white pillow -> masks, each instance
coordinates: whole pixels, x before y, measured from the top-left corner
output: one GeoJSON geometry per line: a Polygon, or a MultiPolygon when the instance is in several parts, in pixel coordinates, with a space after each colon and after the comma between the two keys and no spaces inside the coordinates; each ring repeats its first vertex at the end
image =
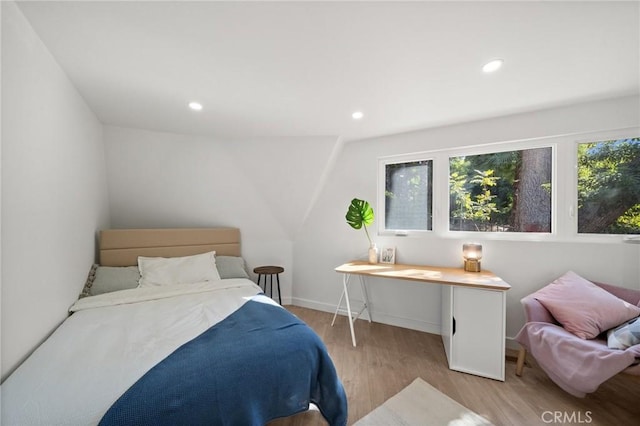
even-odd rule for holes
{"type": "Polygon", "coordinates": [[[138,265],[140,273],[139,287],[148,287],[170,285],[195,283],[199,282],[220,280],[221,279],[216,267],[215,260],[215,251],[191,256],[169,258],[155,257],[138,257],[138,265]]]}

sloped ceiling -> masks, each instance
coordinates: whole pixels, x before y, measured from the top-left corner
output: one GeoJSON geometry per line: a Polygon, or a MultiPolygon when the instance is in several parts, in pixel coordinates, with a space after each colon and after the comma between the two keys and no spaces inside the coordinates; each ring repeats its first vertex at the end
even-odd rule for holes
{"type": "Polygon", "coordinates": [[[233,142],[183,135],[105,126],[107,164],[112,226],[117,227],[239,226],[244,234],[260,240],[279,239],[294,240],[324,183],[324,175],[331,168],[333,153],[341,148],[340,141],[327,138],[291,138],[255,139],[233,142]]]}
{"type": "Polygon", "coordinates": [[[306,138],[276,138],[255,140],[251,139],[240,143],[229,144],[228,149],[235,154],[236,164],[254,185],[263,202],[267,205],[289,238],[294,239],[307,217],[309,211],[313,206],[318,193],[323,188],[325,175],[333,166],[333,153],[341,148],[341,141],[326,137],[306,138]]]}
{"type": "Polygon", "coordinates": [[[28,1],[17,4],[100,120],[105,124],[211,137],[241,138],[293,136],[298,137],[328,136],[346,141],[592,100],[639,93],[640,33],[639,2],[173,2],[28,1]],[[505,67],[493,74],[482,74],[482,64],[497,57],[505,59],[505,67]],[[199,100],[205,108],[196,114],[185,107],[190,100],[199,100]],[[358,122],[351,119],[353,110],[362,110],[366,116],[358,122]]]}

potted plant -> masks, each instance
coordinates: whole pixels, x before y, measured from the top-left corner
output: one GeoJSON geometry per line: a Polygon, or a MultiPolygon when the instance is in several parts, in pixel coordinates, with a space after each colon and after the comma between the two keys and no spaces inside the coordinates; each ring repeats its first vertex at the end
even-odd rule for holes
{"type": "Polygon", "coordinates": [[[377,263],[378,251],[376,245],[372,241],[367,230],[367,225],[371,225],[374,220],[374,213],[373,209],[367,201],[356,198],[352,199],[345,217],[347,222],[352,228],[357,229],[363,228],[369,242],[369,263],[377,263]]]}

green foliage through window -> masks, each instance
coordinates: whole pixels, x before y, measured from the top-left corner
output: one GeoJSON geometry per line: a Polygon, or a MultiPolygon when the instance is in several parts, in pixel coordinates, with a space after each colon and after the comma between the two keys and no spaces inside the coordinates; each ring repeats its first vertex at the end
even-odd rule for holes
{"type": "Polygon", "coordinates": [[[640,138],[630,138],[584,143],[578,144],[578,232],[596,234],[640,234],[640,138]]]}
{"type": "Polygon", "coordinates": [[[551,232],[551,173],[552,165],[551,148],[537,148],[531,149],[449,158],[450,178],[449,192],[450,196],[449,229],[453,231],[508,232],[551,232]]]}

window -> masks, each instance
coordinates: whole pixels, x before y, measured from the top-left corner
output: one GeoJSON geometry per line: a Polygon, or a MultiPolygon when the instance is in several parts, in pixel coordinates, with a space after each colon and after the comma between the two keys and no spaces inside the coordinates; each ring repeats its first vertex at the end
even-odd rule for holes
{"type": "Polygon", "coordinates": [[[527,232],[550,233],[552,220],[551,188],[552,184],[552,147],[538,148],[453,157],[449,157],[449,231],[496,232],[527,232]]]}
{"type": "Polygon", "coordinates": [[[392,235],[497,240],[618,242],[637,239],[640,232],[640,126],[619,129],[450,148],[385,157],[378,159],[377,225],[380,235],[392,235]]]}
{"type": "Polygon", "coordinates": [[[578,144],[577,152],[578,160],[577,182],[578,204],[578,234],[640,234],[640,137],[629,138],[582,143],[578,144]]]}
{"type": "Polygon", "coordinates": [[[384,171],[384,198],[385,202],[384,213],[384,229],[392,231],[424,231],[432,229],[432,189],[433,183],[432,160],[423,160],[383,163],[384,171]]]}

